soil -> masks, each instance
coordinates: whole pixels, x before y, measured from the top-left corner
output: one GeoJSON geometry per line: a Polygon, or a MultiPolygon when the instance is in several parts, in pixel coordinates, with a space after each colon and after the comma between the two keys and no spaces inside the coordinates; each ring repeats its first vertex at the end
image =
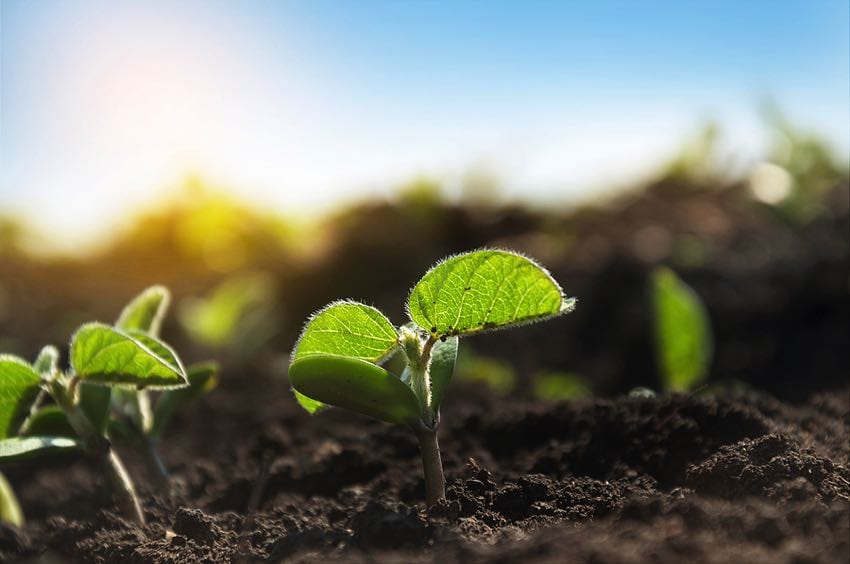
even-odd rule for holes
{"type": "Polygon", "coordinates": [[[503,400],[466,384],[456,385],[444,408],[441,445],[448,483],[446,501],[426,511],[417,445],[410,430],[336,410],[312,418],[296,410],[283,379],[258,378],[254,388],[226,384],[183,413],[175,423],[180,432],[161,446],[173,474],[168,492],[157,492],[144,480],[144,466],[130,454],[125,457],[140,485],[149,525],[142,530],[119,518],[87,460],[54,460],[47,468],[11,467],[6,472],[16,484],[30,523],[23,531],[0,528],[0,561],[168,562],[338,561],[349,562],[644,562],[847,562],[850,555],[850,400],[847,389],[815,395],[806,404],[792,405],[758,392],[713,396],[627,397],[548,403],[503,400]]]}

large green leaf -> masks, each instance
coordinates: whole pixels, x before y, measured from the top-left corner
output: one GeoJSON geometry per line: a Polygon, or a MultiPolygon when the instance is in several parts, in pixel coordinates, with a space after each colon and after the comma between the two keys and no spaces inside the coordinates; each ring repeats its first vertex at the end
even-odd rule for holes
{"type": "Polygon", "coordinates": [[[698,295],[673,272],[665,268],[660,268],[653,273],[653,298],[655,314],[655,323],[656,351],[664,387],[669,391],[686,391],[694,388],[707,374],[712,352],[712,340],[710,322],[704,306],[698,295]]]}
{"type": "Polygon", "coordinates": [[[39,393],[40,377],[29,363],[12,355],[0,355],[0,439],[14,435],[27,415],[32,404],[39,393]]]}
{"type": "Polygon", "coordinates": [[[575,299],[565,297],[560,287],[545,269],[527,257],[505,250],[480,250],[451,257],[430,269],[414,287],[408,299],[408,311],[412,320],[436,337],[466,335],[493,329],[538,321],[571,311],[575,304],[575,299]]]}
{"type": "Polygon", "coordinates": [[[295,347],[292,359],[298,359],[313,355],[335,355],[361,359],[372,362],[377,362],[386,357],[395,349],[397,342],[397,334],[395,328],[381,312],[374,308],[357,302],[339,301],[330,304],[313,315],[308,321],[295,347]]]}
{"type": "Polygon", "coordinates": [[[431,384],[431,408],[434,413],[438,413],[439,407],[447,387],[453,375],[457,357],[458,343],[458,337],[450,337],[443,341],[437,341],[432,349],[431,356],[431,363],[429,371],[429,375],[431,384]]]}
{"type": "Polygon", "coordinates": [[[360,359],[329,355],[310,355],[294,360],[289,369],[290,383],[295,390],[308,398],[327,404],[347,409],[393,423],[411,423],[420,417],[420,406],[411,389],[396,377],[377,365],[360,359]]]}
{"type": "Polygon", "coordinates": [[[34,436],[32,437],[14,437],[0,440],[0,462],[22,460],[38,456],[83,449],[85,444],[77,440],[67,437],[43,436],[34,436]]]}
{"type": "Polygon", "coordinates": [[[154,411],[152,428],[150,434],[154,437],[160,437],[176,411],[186,403],[199,397],[213,389],[217,383],[218,364],[211,362],[205,363],[199,363],[189,366],[187,370],[188,386],[183,388],[164,391],[157,402],[154,411]]]}
{"type": "Polygon", "coordinates": [[[44,377],[48,377],[54,375],[58,370],[59,360],[60,354],[57,348],[51,345],[49,345],[42,348],[33,365],[34,370],[40,375],[44,377]]]}
{"type": "Polygon", "coordinates": [[[166,287],[155,285],[146,289],[137,296],[124,308],[115,325],[119,329],[143,331],[155,337],[159,334],[161,324],[170,303],[170,293],[166,287]]]}
{"type": "Polygon", "coordinates": [[[186,377],[180,366],[174,366],[175,355],[167,346],[150,336],[138,334],[132,335],[124,331],[99,323],[89,323],[81,327],[73,337],[71,345],[71,364],[77,376],[85,381],[109,385],[125,385],[141,388],[170,388],[186,385],[186,377]]]}

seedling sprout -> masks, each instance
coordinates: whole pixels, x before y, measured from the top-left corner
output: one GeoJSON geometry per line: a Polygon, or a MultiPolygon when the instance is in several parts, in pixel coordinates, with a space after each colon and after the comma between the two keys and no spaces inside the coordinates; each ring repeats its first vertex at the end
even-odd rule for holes
{"type": "Polygon", "coordinates": [[[544,268],[529,258],[510,251],[485,249],[449,257],[429,270],[412,289],[407,301],[407,311],[411,321],[397,329],[377,308],[351,301],[333,302],[313,315],[308,321],[292,353],[289,376],[296,399],[309,413],[316,413],[330,406],[338,406],[385,421],[410,426],[418,440],[423,463],[427,505],[432,506],[445,497],[445,483],[437,438],[441,403],[454,370],[459,338],[492,330],[537,322],[571,312],[577,300],[565,296],[559,285],[544,268]],[[399,350],[404,356],[407,365],[400,375],[390,373],[380,365],[399,350]]]}

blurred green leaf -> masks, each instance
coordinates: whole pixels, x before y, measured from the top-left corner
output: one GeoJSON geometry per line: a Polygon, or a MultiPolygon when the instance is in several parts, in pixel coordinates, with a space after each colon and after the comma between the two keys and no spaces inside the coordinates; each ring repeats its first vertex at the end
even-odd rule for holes
{"type": "Polygon", "coordinates": [[[530,259],[512,252],[500,250],[480,250],[451,257],[429,270],[413,289],[408,299],[408,309],[411,319],[424,329],[437,337],[472,334],[487,330],[538,321],[572,311],[576,300],[566,298],[558,285],[545,269],[530,259]]]}
{"type": "Polygon", "coordinates": [[[585,379],[576,374],[555,372],[549,372],[537,375],[534,380],[533,385],[533,393],[538,399],[552,401],[556,401],[583,398],[591,396],[591,391],[585,379]]]}
{"type": "Polygon", "coordinates": [[[459,356],[457,363],[456,378],[461,381],[483,383],[495,393],[502,396],[509,394],[514,388],[516,384],[516,374],[510,364],[500,360],[476,355],[466,347],[459,356]]]}
{"type": "Polygon", "coordinates": [[[158,400],[154,409],[153,424],[150,435],[154,437],[160,437],[176,411],[187,403],[214,389],[217,383],[218,364],[211,362],[194,364],[188,367],[187,374],[189,385],[183,388],[164,391],[158,400]]]}
{"type": "Polygon", "coordinates": [[[124,308],[115,325],[118,329],[142,331],[154,337],[158,336],[162,322],[170,302],[170,293],[166,287],[155,285],[146,289],[137,296],[124,308]]]}
{"type": "Polygon", "coordinates": [[[35,436],[31,437],[13,437],[0,440],[0,462],[5,462],[29,459],[38,456],[83,449],[85,444],[77,440],[66,437],[42,436],[35,436]]]}
{"type": "Polygon", "coordinates": [[[26,417],[32,404],[38,395],[40,388],[40,377],[29,363],[15,356],[14,355],[0,355],[0,439],[16,434],[20,425],[26,417]]]}
{"type": "Polygon", "coordinates": [[[0,521],[8,523],[17,527],[22,527],[24,524],[24,516],[17,498],[11,485],[2,473],[0,473],[0,521]]]}
{"type": "Polygon", "coordinates": [[[77,376],[86,381],[108,385],[127,385],[139,388],[147,387],[158,388],[178,387],[186,384],[186,377],[180,366],[174,366],[173,361],[176,357],[169,347],[149,336],[133,335],[100,323],[89,323],[81,327],[72,338],[71,349],[71,364],[77,376]],[[168,351],[168,358],[161,357],[157,352],[168,351]]]}
{"type": "Polygon", "coordinates": [[[80,395],[80,407],[94,427],[101,432],[105,430],[110,410],[111,396],[114,390],[109,387],[87,382],[81,382],[79,391],[80,395]]]}
{"type": "MultiPolygon", "coordinates": [[[[207,298],[190,298],[181,303],[179,319],[194,340],[209,346],[223,346],[235,338],[240,329],[240,325],[247,320],[252,310],[259,308],[270,309],[270,305],[273,300],[273,281],[267,274],[260,272],[247,272],[230,277],[214,288],[207,298]]],[[[265,332],[274,331],[268,327],[266,319],[253,322],[265,332]]]]}
{"type": "Polygon", "coordinates": [[[289,368],[289,379],[294,390],[312,400],[326,404],[340,407],[393,423],[411,423],[419,419],[420,413],[419,403],[412,390],[395,376],[380,367],[361,359],[338,356],[315,354],[296,359],[289,368]]]}
{"type": "Polygon", "coordinates": [[[49,376],[55,374],[58,368],[60,354],[57,348],[51,345],[49,345],[42,348],[33,365],[34,370],[41,376],[49,376]]]}
{"type": "Polygon", "coordinates": [[[707,376],[712,350],[712,341],[710,323],[705,307],[697,294],[672,271],[666,268],[659,268],[653,274],[653,301],[655,320],[655,332],[656,350],[664,388],[668,391],[678,392],[691,390],[707,376]]]}
{"type": "Polygon", "coordinates": [[[49,405],[39,409],[28,418],[22,430],[22,436],[56,436],[76,438],[77,434],[71,426],[61,408],[55,405],[49,405]]]}

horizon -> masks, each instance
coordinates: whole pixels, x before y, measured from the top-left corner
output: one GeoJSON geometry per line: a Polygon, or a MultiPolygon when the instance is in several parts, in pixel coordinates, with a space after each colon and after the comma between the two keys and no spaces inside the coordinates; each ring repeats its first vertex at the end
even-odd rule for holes
{"type": "Polygon", "coordinates": [[[422,174],[440,180],[453,198],[464,175],[481,171],[499,180],[501,197],[538,204],[590,199],[604,188],[637,183],[657,170],[701,124],[714,120],[723,132],[723,151],[743,170],[765,157],[770,138],[758,107],[772,99],[794,124],[823,138],[843,160],[850,149],[850,14],[844,2],[765,2],[686,5],[665,0],[640,5],[615,1],[592,6],[561,2],[505,3],[262,3],[186,2],[182,3],[30,2],[4,0],[0,9],[0,209],[33,224],[55,243],[92,242],[119,224],[134,208],[153,206],[188,176],[198,175],[213,185],[238,187],[230,192],[241,200],[290,215],[324,212],[344,202],[391,195],[395,187],[422,174]]]}

